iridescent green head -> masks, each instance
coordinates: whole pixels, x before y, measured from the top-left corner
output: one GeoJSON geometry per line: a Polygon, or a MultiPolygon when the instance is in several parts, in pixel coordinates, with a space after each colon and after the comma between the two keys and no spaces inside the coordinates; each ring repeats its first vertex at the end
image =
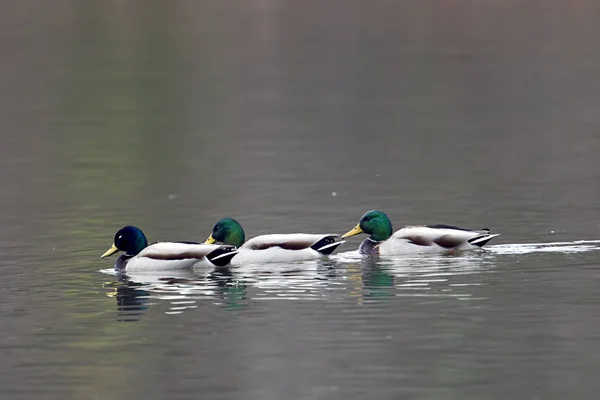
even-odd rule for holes
{"type": "Polygon", "coordinates": [[[142,231],[138,228],[134,226],[125,226],[115,234],[114,242],[110,249],[103,254],[101,258],[107,257],[119,251],[123,251],[127,255],[132,256],[136,255],[148,246],[147,239],[142,231]]]}
{"type": "Polygon", "coordinates": [[[350,237],[362,233],[366,233],[370,235],[369,238],[374,241],[380,242],[386,240],[391,237],[393,231],[391,222],[388,217],[384,212],[376,210],[372,210],[363,215],[356,227],[342,236],[342,238],[350,237]]]}
{"type": "Polygon", "coordinates": [[[245,232],[239,223],[234,218],[223,218],[215,224],[211,234],[204,244],[210,244],[218,242],[239,247],[245,243],[245,232]]]}

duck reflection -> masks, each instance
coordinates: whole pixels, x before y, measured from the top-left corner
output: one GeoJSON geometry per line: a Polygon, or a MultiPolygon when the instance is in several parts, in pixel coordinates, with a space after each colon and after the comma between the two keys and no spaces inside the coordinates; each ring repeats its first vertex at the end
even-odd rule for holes
{"type": "Polygon", "coordinates": [[[157,299],[169,302],[170,304],[166,314],[180,314],[186,310],[196,308],[199,301],[210,300],[215,304],[227,310],[243,310],[247,305],[247,285],[242,281],[237,280],[235,275],[228,267],[216,267],[215,269],[204,271],[181,271],[149,273],[121,274],[117,275],[118,282],[109,284],[115,288],[109,296],[117,298],[117,309],[120,320],[129,321],[138,320],[149,306],[149,298],[157,299]]]}
{"type": "Polygon", "coordinates": [[[379,302],[384,302],[393,296],[444,297],[453,297],[459,299],[473,298],[473,289],[479,286],[479,281],[481,274],[494,269],[496,265],[495,257],[487,253],[459,253],[457,254],[444,254],[434,257],[411,257],[393,258],[367,257],[347,263],[347,271],[348,281],[354,283],[348,288],[354,297],[358,297],[360,301],[379,302]]]}
{"type": "Polygon", "coordinates": [[[363,286],[363,299],[377,300],[384,302],[394,296],[394,289],[395,279],[391,272],[384,266],[370,260],[366,260],[362,263],[361,270],[361,275],[363,286]]]}
{"type": "Polygon", "coordinates": [[[149,307],[149,303],[148,302],[150,294],[147,290],[144,289],[145,285],[138,283],[129,281],[126,277],[122,276],[118,278],[118,282],[109,284],[114,287],[114,292],[109,293],[109,296],[115,298],[117,303],[117,320],[123,322],[130,322],[139,320],[149,307]]]}
{"type": "Polygon", "coordinates": [[[347,265],[347,272],[350,281],[355,282],[350,289],[354,296],[359,298],[359,302],[380,303],[384,303],[394,296],[395,277],[387,267],[379,261],[378,257],[366,257],[357,261],[347,265]]]}
{"type": "Polygon", "coordinates": [[[245,282],[241,280],[237,280],[235,275],[229,267],[222,267],[220,268],[216,268],[207,275],[207,279],[214,284],[216,297],[221,301],[217,304],[229,311],[241,311],[247,308],[248,304],[247,290],[247,286],[245,282]]]}

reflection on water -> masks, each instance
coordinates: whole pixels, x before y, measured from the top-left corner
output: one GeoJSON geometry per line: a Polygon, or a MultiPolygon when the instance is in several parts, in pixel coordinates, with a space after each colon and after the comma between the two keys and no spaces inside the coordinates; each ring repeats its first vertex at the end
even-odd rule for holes
{"type": "MultiPolygon", "coordinates": [[[[491,253],[477,251],[473,253],[384,259],[365,257],[354,251],[334,256],[329,259],[281,264],[275,263],[250,265],[232,268],[219,268],[209,271],[182,271],[147,273],[134,273],[118,276],[120,282],[107,285],[116,288],[116,294],[109,294],[116,297],[119,316],[126,314],[132,318],[138,316],[155,300],[167,302],[169,306],[165,314],[179,314],[208,302],[225,310],[243,312],[252,302],[289,300],[344,301],[349,299],[361,304],[385,303],[395,296],[444,297],[460,299],[474,299],[469,291],[469,287],[481,285],[471,276],[492,271],[495,266],[495,256],[491,253]],[[469,275],[468,279],[460,279],[465,275],[469,275]]],[[[113,270],[104,270],[109,274],[113,274],[113,270]]]]}
{"type": "MultiPolygon", "coordinates": [[[[443,253],[406,257],[365,257],[355,251],[338,254],[322,260],[280,264],[255,264],[232,268],[218,268],[208,271],[177,271],[117,274],[118,281],[104,286],[115,290],[107,295],[116,298],[119,321],[137,320],[154,301],[162,301],[169,304],[166,315],[176,315],[196,308],[201,304],[209,303],[228,311],[244,312],[254,301],[313,300],[326,302],[352,300],[360,304],[382,304],[388,302],[394,297],[452,298],[458,300],[484,301],[486,297],[478,297],[477,288],[483,284],[482,274],[492,273],[499,266],[498,257],[502,255],[546,253],[566,253],[600,251],[599,241],[584,241],[494,245],[486,249],[447,254],[443,253]]],[[[108,274],[114,274],[114,270],[103,270],[108,274]]]]}
{"type": "Polygon", "coordinates": [[[139,319],[140,317],[148,307],[150,292],[144,289],[145,284],[129,281],[124,278],[117,284],[117,283],[108,284],[105,286],[114,288],[115,292],[110,292],[108,295],[115,298],[117,303],[117,319],[120,321],[134,321],[139,319]]]}

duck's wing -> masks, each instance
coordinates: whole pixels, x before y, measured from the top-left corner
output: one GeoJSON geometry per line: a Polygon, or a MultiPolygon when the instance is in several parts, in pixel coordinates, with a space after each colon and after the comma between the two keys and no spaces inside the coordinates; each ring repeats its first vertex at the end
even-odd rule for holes
{"type": "Polygon", "coordinates": [[[421,226],[408,226],[394,233],[391,239],[402,239],[406,240],[410,243],[419,246],[432,246],[436,245],[441,247],[450,249],[468,245],[478,246],[482,246],[494,237],[498,236],[498,234],[491,234],[488,229],[477,230],[461,228],[449,225],[439,225],[421,226]]]}
{"type": "Polygon", "coordinates": [[[293,234],[271,234],[258,236],[247,241],[242,247],[243,249],[258,250],[265,250],[273,247],[277,247],[288,250],[302,250],[310,248],[324,254],[329,254],[344,242],[338,240],[339,235],[335,234],[308,234],[297,233],[293,234]]]}
{"type": "Polygon", "coordinates": [[[236,247],[227,245],[197,244],[177,242],[157,242],[147,247],[138,254],[138,257],[144,257],[155,260],[167,261],[172,260],[197,259],[199,260],[205,257],[210,261],[217,265],[215,261],[224,259],[230,254],[229,261],[236,253],[236,247]]]}

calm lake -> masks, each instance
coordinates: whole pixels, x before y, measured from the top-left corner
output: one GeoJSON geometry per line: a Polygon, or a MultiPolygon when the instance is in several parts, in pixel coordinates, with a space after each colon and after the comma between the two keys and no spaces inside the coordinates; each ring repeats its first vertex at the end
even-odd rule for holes
{"type": "Polygon", "coordinates": [[[563,2],[384,0],[125,1],[26,0],[4,4],[0,17],[0,271],[0,399],[373,399],[597,399],[600,388],[600,54],[600,3],[583,0],[563,2]],[[118,277],[111,271],[115,257],[100,261],[119,227],[131,224],[141,227],[150,240],[206,240],[216,220],[228,215],[240,221],[249,237],[267,233],[345,233],[371,208],[386,211],[397,229],[410,224],[450,224],[501,232],[483,251],[365,260],[354,253],[364,236],[351,238],[329,259],[289,264],[269,264],[185,274],[118,277]]]}

